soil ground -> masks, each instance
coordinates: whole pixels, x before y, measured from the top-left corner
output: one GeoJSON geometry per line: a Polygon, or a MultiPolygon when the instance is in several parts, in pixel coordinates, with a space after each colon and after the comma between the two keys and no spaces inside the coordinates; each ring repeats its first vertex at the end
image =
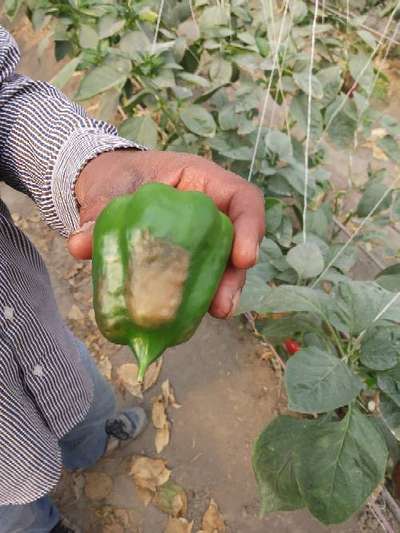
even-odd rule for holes
{"type": "MultiPolygon", "coordinates": [[[[66,251],[65,241],[40,221],[35,208],[29,199],[3,185],[1,193],[19,225],[24,229],[39,249],[48,265],[57,299],[63,315],[73,329],[86,343],[104,372],[110,374],[121,406],[142,403],[149,412],[153,396],[159,395],[161,382],[169,378],[181,408],[168,410],[172,426],[170,443],[161,454],[171,469],[173,479],[184,487],[189,500],[187,518],[194,521],[193,532],[201,529],[201,518],[212,498],[216,501],[227,525],[227,531],[234,533],[311,533],[379,531],[379,526],[371,521],[363,527],[356,518],[343,525],[327,528],[318,523],[306,512],[277,513],[262,519],[258,517],[258,497],[250,460],[252,443],[264,426],[276,416],[282,406],[280,372],[262,357],[262,350],[255,340],[238,320],[222,321],[206,318],[191,341],[168,352],[164,358],[160,377],[155,385],[145,393],[143,402],[135,398],[118,383],[117,373],[122,364],[133,361],[128,349],[112,346],[99,337],[92,319],[91,306],[90,265],[76,262],[66,251]]],[[[157,457],[154,445],[155,430],[150,425],[143,436],[102,460],[90,472],[64,473],[55,495],[64,514],[86,533],[163,533],[168,517],[151,504],[146,508],[140,499],[129,471],[132,460],[139,455],[157,457]],[[94,495],[89,486],[98,483],[99,492],[94,495]]],[[[53,59],[51,46],[45,50],[39,63],[37,56],[37,46],[43,35],[33,33],[24,19],[12,27],[23,53],[20,71],[39,79],[50,80],[59,67],[53,59]]]]}

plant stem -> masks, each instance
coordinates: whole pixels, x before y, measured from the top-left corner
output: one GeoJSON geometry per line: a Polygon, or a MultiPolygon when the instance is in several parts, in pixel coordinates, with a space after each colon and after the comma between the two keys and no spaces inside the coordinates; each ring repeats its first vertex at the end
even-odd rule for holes
{"type": "Polygon", "coordinates": [[[325,319],[325,323],[330,333],[333,338],[342,358],[347,360],[347,357],[344,351],[343,346],[339,337],[337,333],[328,320],[325,319]]]}

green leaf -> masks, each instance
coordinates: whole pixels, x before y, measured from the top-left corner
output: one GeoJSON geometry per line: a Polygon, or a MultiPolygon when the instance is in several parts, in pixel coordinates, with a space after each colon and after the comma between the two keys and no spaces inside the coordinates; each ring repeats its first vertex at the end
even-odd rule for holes
{"type": "Polygon", "coordinates": [[[331,117],[335,114],[333,121],[329,124],[328,132],[330,139],[340,148],[346,149],[348,150],[352,148],[354,144],[354,136],[358,126],[358,123],[355,116],[352,116],[352,105],[348,103],[341,108],[344,96],[340,96],[332,103],[327,107],[325,119],[327,125],[331,117]],[[336,111],[340,108],[341,109],[336,115],[336,111]]]}
{"type": "MultiPolygon", "coordinates": [[[[358,247],[350,245],[337,257],[332,266],[345,273],[352,269],[356,263],[358,258],[358,247]]],[[[331,261],[337,254],[337,252],[343,248],[343,244],[339,243],[331,246],[330,251],[329,257],[327,259],[327,263],[331,261]]]]}
{"type": "Polygon", "coordinates": [[[358,33],[358,34],[363,40],[370,48],[374,49],[377,43],[375,38],[371,32],[363,30],[360,30],[356,32],[358,33]]]}
{"type": "Polygon", "coordinates": [[[324,107],[334,101],[339,93],[343,83],[341,76],[341,70],[339,66],[332,66],[323,69],[319,71],[316,75],[321,84],[323,88],[324,94],[320,104],[324,107]]]}
{"type": "Polygon", "coordinates": [[[83,79],[79,88],[78,94],[76,95],[76,99],[81,100],[85,100],[116,86],[123,85],[127,78],[127,74],[119,72],[109,65],[103,65],[92,69],[83,79]]]}
{"type": "Polygon", "coordinates": [[[397,440],[400,440],[400,409],[398,405],[390,398],[384,394],[380,394],[380,409],[382,416],[382,418],[386,425],[397,440]]]}
{"type": "Polygon", "coordinates": [[[277,244],[273,240],[268,238],[264,238],[261,244],[260,249],[260,256],[264,258],[279,271],[284,271],[288,268],[288,264],[281,250],[277,244]]]}
{"type": "Polygon", "coordinates": [[[279,416],[265,428],[258,438],[253,449],[252,462],[262,500],[262,512],[266,513],[274,511],[294,510],[304,507],[304,501],[299,491],[295,475],[294,465],[297,458],[297,447],[305,429],[311,422],[285,416],[279,416]]]}
{"type": "MultiPolygon", "coordinates": [[[[357,215],[360,217],[364,217],[368,216],[375,207],[387,190],[388,188],[385,184],[380,181],[374,181],[368,184],[358,204],[357,209],[357,215]]],[[[389,208],[391,204],[391,198],[392,194],[390,192],[380,204],[378,208],[375,209],[374,214],[377,214],[382,211],[389,208]]]]}
{"type": "Polygon", "coordinates": [[[205,8],[198,20],[199,26],[204,30],[206,30],[218,26],[227,25],[229,22],[229,15],[227,11],[224,7],[220,6],[214,6],[205,8]]]}
{"type": "Polygon", "coordinates": [[[278,199],[274,198],[266,198],[265,201],[266,223],[266,226],[268,233],[275,233],[280,226],[282,221],[283,215],[284,204],[278,199]]]}
{"type": "Polygon", "coordinates": [[[322,332],[317,321],[313,317],[302,315],[297,315],[280,318],[264,319],[259,321],[258,328],[266,339],[270,342],[274,344],[280,343],[290,337],[293,337],[299,334],[303,334],[307,332],[317,331],[322,332]]]}
{"type": "Polygon", "coordinates": [[[100,39],[108,38],[115,34],[120,32],[123,28],[125,24],[125,19],[118,19],[111,14],[107,14],[99,19],[98,24],[98,31],[100,39]]]}
{"type": "Polygon", "coordinates": [[[400,264],[396,264],[388,267],[379,273],[376,278],[376,282],[381,286],[387,290],[397,292],[400,288],[400,264]]]}
{"type": "Polygon", "coordinates": [[[180,110],[180,117],[187,128],[194,133],[203,137],[214,137],[216,130],[216,124],[211,114],[204,108],[198,105],[190,105],[180,110]]]}
{"type": "Polygon", "coordinates": [[[318,289],[313,289],[306,287],[287,285],[271,289],[267,300],[264,305],[259,311],[263,313],[278,312],[308,312],[326,319],[329,312],[336,310],[335,300],[318,289]]]}
{"type": "Polygon", "coordinates": [[[146,52],[150,49],[151,43],[149,39],[145,33],[141,31],[130,31],[122,37],[120,41],[119,46],[122,52],[126,53],[131,59],[136,59],[138,52],[142,54],[146,52]]]}
{"type": "Polygon", "coordinates": [[[395,403],[398,408],[400,408],[400,370],[399,365],[392,370],[380,373],[378,376],[378,385],[382,392],[384,392],[391,401],[395,403]]]}
{"type": "MultiPolygon", "coordinates": [[[[347,327],[347,332],[353,335],[358,335],[366,329],[374,325],[374,321],[378,314],[380,313],[393,297],[393,293],[385,290],[377,284],[373,282],[354,281],[346,280],[346,282],[340,282],[338,286],[338,294],[336,300],[342,320],[347,327]]],[[[396,300],[381,318],[379,324],[384,323],[384,321],[393,322],[400,322],[400,302],[396,300]]]]}
{"type": "Polygon", "coordinates": [[[267,262],[261,261],[255,266],[247,271],[246,282],[241,294],[239,304],[235,312],[235,315],[239,315],[246,312],[253,311],[257,312],[261,308],[263,307],[268,297],[270,289],[266,283],[272,280],[276,272],[273,266],[267,262]]]}
{"type": "Polygon", "coordinates": [[[209,81],[205,78],[204,77],[193,74],[186,72],[178,72],[177,75],[179,78],[187,82],[200,87],[207,88],[211,85],[210,84],[209,81]]]}
{"type": "MultiPolygon", "coordinates": [[[[293,78],[295,82],[298,86],[305,94],[309,95],[309,74],[308,69],[307,71],[297,72],[293,73],[293,78]]],[[[317,77],[313,75],[311,81],[311,87],[312,97],[318,100],[322,100],[324,94],[323,92],[323,88],[321,83],[317,77]]]]}
{"type": "Polygon", "coordinates": [[[321,252],[318,246],[312,242],[308,242],[299,244],[290,250],[287,255],[287,261],[292,268],[296,271],[301,279],[307,279],[312,278],[321,273],[324,267],[324,260],[321,252]]]}
{"type": "Polygon", "coordinates": [[[384,371],[395,367],[399,361],[400,357],[400,335],[395,328],[386,327],[376,327],[370,329],[363,337],[361,345],[361,352],[360,359],[363,365],[374,370],[384,371]]]}
{"type": "Polygon", "coordinates": [[[71,52],[72,52],[72,44],[70,41],[60,40],[56,40],[54,50],[56,61],[61,61],[65,56],[71,52]]]}
{"type": "Polygon", "coordinates": [[[4,5],[4,9],[7,16],[11,19],[13,19],[16,15],[19,9],[23,2],[23,0],[5,0],[4,5]]]}
{"type": "Polygon", "coordinates": [[[291,245],[293,233],[293,227],[291,218],[285,214],[279,227],[275,233],[275,237],[280,246],[287,248],[291,245]]]}
{"type": "Polygon", "coordinates": [[[377,144],[391,160],[400,165],[400,148],[398,143],[394,137],[390,135],[386,135],[386,136],[379,140],[377,144]]]}
{"type": "Polygon", "coordinates": [[[218,121],[221,129],[225,131],[229,130],[233,130],[238,127],[239,119],[239,115],[235,111],[233,104],[229,104],[220,110],[218,114],[218,121]]]}
{"type": "Polygon", "coordinates": [[[369,418],[352,407],[340,422],[326,422],[310,426],[302,441],[303,445],[298,452],[300,459],[295,465],[295,471],[301,493],[311,513],[325,524],[333,524],[343,522],[360,509],[368,497],[383,480],[387,461],[388,453],[384,439],[369,418]]]}
{"type": "Polygon", "coordinates": [[[219,56],[210,63],[209,70],[209,76],[212,81],[214,85],[222,85],[230,82],[232,77],[233,70],[232,63],[219,56]]]}
{"type": "Polygon", "coordinates": [[[288,405],[290,410],[306,413],[318,413],[327,412],[349,404],[358,395],[362,388],[362,382],[341,359],[327,352],[314,347],[310,347],[302,350],[289,360],[287,367],[285,378],[288,397],[288,405]]]}
{"type": "Polygon", "coordinates": [[[268,150],[269,150],[273,153],[278,155],[279,159],[283,161],[290,161],[293,156],[293,150],[290,138],[288,135],[278,130],[269,130],[265,137],[265,144],[268,150]]]}
{"type": "Polygon", "coordinates": [[[74,58],[63,66],[58,72],[55,76],[50,82],[51,84],[60,89],[64,87],[72,77],[78,66],[81,60],[81,56],[77,56],[79,57],[74,58]]]}
{"type": "MultiPolygon", "coordinates": [[[[307,129],[307,110],[308,104],[306,95],[302,93],[293,97],[290,108],[290,113],[297,122],[303,134],[305,134],[307,129]]],[[[314,102],[311,108],[311,126],[310,131],[311,135],[311,139],[315,141],[319,140],[322,134],[323,126],[323,120],[319,103],[314,102]]]]}
{"type": "Polygon", "coordinates": [[[328,204],[323,204],[315,211],[311,211],[307,213],[307,234],[312,233],[320,237],[321,239],[329,241],[330,231],[332,220],[332,214],[331,209],[328,204]]]}
{"type": "Polygon", "coordinates": [[[155,148],[157,145],[157,125],[150,116],[142,116],[138,117],[131,117],[124,121],[119,127],[119,134],[123,137],[144,145],[150,148],[155,148]]]}
{"type": "Polygon", "coordinates": [[[308,9],[306,3],[302,0],[294,0],[289,4],[290,8],[290,11],[292,15],[294,24],[297,24],[301,22],[306,18],[308,13],[308,9]]]}
{"type": "Polygon", "coordinates": [[[359,85],[368,92],[372,91],[375,76],[373,67],[370,56],[367,53],[359,51],[356,55],[352,54],[350,55],[349,64],[349,69],[352,76],[354,80],[358,80],[359,85]]]}
{"type": "Polygon", "coordinates": [[[90,26],[84,24],[80,26],[79,35],[79,43],[82,48],[88,48],[93,49],[97,47],[99,40],[99,36],[95,29],[90,26]]]}

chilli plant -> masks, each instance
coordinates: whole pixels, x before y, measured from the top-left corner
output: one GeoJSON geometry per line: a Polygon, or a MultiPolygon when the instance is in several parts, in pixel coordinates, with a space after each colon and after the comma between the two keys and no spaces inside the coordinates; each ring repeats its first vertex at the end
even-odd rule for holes
{"type": "Polygon", "coordinates": [[[53,39],[56,59],[64,61],[53,81],[59,88],[79,85],[75,97],[100,117],[117,121],[121,135],[157,149],[184,151],[205,155],[259,185],[265,193],[266,228],[259,262],[249,273],[238,312],[245,315],[285,368],[288,414],[271,421],[254,445],[253,464],[262,497],[262,511],[291,510],[306,507],[325,524],[342,522],[359,509],[399,461],[400,417],[400,313],[400,268],[395,236],[400,215],[398,172],[400,123],[384,111],[390,83],[383,67],[397,50],[398,2],[351,1],[328,2],[293,0],[168,0],[168,7],[158,0],[5,0],[8,16],[13,17],[23,7],[36,30],[49,26],[38,53],[53,39]],[[366,255],[380,266],[382,261],[370,254],[376,249],[392,263],[376,272],[374,281],[356,281],[357,266],[366,255]],[[360,148],[365,163],[362,176],[351,169],[360,148]],[[371,11],[382,20],[379,31],[369,27],[371,11]]]}

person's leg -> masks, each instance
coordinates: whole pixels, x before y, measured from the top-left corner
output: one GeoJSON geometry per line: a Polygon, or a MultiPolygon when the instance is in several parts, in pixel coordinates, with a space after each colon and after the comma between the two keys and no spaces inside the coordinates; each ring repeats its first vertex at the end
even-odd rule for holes
{"type": "Polygon", "coordinates": [[[49,496],[45,496],[34,502],[24,505],[12,505],[0,506],[0,533],[49,533],[58,523],[60,519],[59,513],[49,496]]]}
{"type": "Polygon", "coordinates": [[[60,440],[60,444],[63,456],[63,463],[66,468],[72,470],[90,467],[94,465],[105,452],[107,445],[108,436],[105,430],[106,423],[108,419],[114,416],[116,408],[116,403],[114,393],[111,386],[101,374],[98,369],[94,360],[83,343],[74,337],[74,342],[77,343],[83,364],[90,374],[94,385],[94,393],[92,405],[85,419],[60,440]]]}
{"type": "Polygon", "coordinates": [[[73,341],[77,343],[83,364],[91,376],[94,386],[94,395],[92,405],[85,419],[60,440],[63,457],[63,463],[66,468],[72,470],[88,468],[94,465],[106,451],[109,445],[111,449],[115,448],[119,441],[136,438],[143,430],[147,423],[146,415],[143,409],[139,407],[132,407],[116,415],[116,403],[114,393],[111,386],[101,374],[98,369],[94,360],[83,343],[74,337],[73,341]]]}

